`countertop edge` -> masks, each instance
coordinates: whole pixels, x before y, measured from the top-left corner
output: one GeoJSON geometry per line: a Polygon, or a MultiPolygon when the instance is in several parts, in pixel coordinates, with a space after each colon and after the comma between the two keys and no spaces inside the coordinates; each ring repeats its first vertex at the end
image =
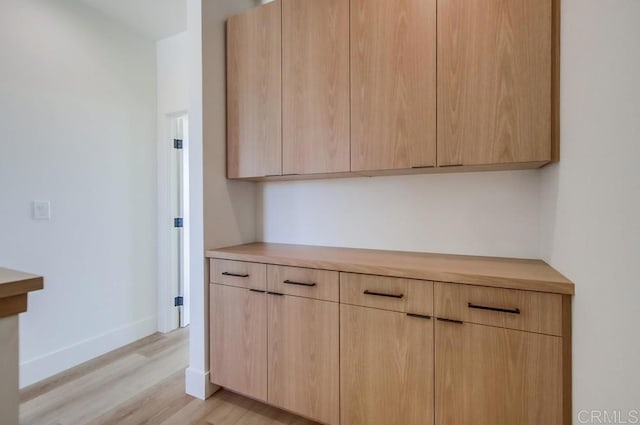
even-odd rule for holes
{"type": "Polygon", "coordinates": [[[44,289],[44,277],[27,273],[19,272],[9,269],[0,268],[0,272],[4,270],[11,272],[12,274],[16,274],[16,277],[3,283],[0,283],[0,298],[5,298],[17,296],[44,289]]]}
{"type": "MultiPolygon", "coordinates": [[[[531,261],[540,261],[567,281],[533,279],[499,276],[487,274],[457,272],[453,270],[418,270],[407,267],[375,266],[346,262],[323,260],[312,260],[296,258],[289,258],[281,256],[230,252],[234,247],[217,249],[207,250],[205,254],[207,258],[213,258],[240,261],[245,261],[288,266],[333,270],[343,272],[368,274],[436,281],[482,286],[533,291],[569,295],[575,295],[575,285],[542,260],[528,260],[531,261]]],[[[490,257],[458,256],[472,258],[492,258],[490,257]]],[[[496,258],[498,260],[509,260],[508,258],[496,258]]],[[[398,251],[399,256],[404,253],[398,251]]]]}

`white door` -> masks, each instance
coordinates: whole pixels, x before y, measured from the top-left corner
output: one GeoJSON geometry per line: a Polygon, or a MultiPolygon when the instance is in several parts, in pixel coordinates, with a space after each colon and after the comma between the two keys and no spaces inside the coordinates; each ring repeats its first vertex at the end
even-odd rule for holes
{"type": "Polygon", "coordinates": [[[188,119],[186,115],[181,115],[172,118],[171,126],[173,147],[170,159],[170,205],[173,228],[171,230],[171,276],[170,280],[171,290],[174,295],[179,326],[184,327],[189,324],[189,272],[188,261],[189,257],[188,228],[189,222],[184,218],[188,217],[188,179],[184,177],[188,175],[187,169],[188,165],[188,119]]]}

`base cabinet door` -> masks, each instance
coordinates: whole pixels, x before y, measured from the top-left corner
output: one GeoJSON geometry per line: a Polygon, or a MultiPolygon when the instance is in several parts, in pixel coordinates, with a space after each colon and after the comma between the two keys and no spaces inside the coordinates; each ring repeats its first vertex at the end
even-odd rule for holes
{"type": "Polygon", "coordinates": [[[268,295],[268,356],[269,360],[268,387],[268,403],[326,424],[339,425],[339,303],[282,295],[268,295]]]}
{"type": "Polygon", "coordinates": [[[403,313],[346,305],[341,305],[340,365],[341,377],[341,425],[387,425],[391,424],[414,425],[433,425],[434,414],[433,321],[427,318],[413,317],[403,313]]]}
{"type": "Polygon", "coordinates": [[[257,291],[249,289],[213,284],[210,291],[211,362],[211,378],[213,383],[258,400],[267,401],[267,300],[264,291],[257,291]]]}
{"type": "Polygon", "coordinates": [[[436,356],[436,425],[562,425],[562,339],[558,337],[467,323],[448,322],[439,320],[436,324],[435,352],[436,356]]]}

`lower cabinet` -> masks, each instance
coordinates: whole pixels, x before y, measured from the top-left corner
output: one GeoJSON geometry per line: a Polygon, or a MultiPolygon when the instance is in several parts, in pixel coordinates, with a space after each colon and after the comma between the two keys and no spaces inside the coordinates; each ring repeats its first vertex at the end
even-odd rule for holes
{"type": "Polygon", "coordinates": [[[211,381],[230,390],[329,425],[339,425],[339,303],[280,294],[261,290],[212,284],[210,292],[211,352],[211,381]]]}
{"type": "Polygon", "coordinates": [[[323,270],[233,262],[213,264],[210,295],[211,369],[212,383],[327,425],[571,425],[571,296],[503,288],[495,288],[323,270]]]}
{"type": "Polygon", "coordinates": [[[341,381],[341,423],[345,425],[433,425],[434,415],[434,334],[433,321],[425,316],[417,317],[403,313],[349,305],[341,305],[340,359],[341,381]]]}
{"type": "Polygon", "coordinates": [[[339,303],[282,295],[268,295],[268,399],[269,403],[323,423],[337,425],[339,421],[339,303]]]}
{"type": "Polygon", "coordinates": [[[215,384],[262,401],[267,401],[267,305],[264,291],[215,284],[210,286],[210,307],[211,357],[210,366],[212,379],[215,384]]]}
{"type": "Polygon", "coordinates": [[[441,425],[562,425],[562,338],[553,336],[467,323],[438,320],[435,328],[436,378],[436,424],[441,425]]]}

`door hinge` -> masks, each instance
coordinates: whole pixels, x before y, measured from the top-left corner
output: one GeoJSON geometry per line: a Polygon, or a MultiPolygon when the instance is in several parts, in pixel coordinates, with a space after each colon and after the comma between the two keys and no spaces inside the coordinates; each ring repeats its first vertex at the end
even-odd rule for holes
{"type": "Polygon", "coordinates": [[[178,296],[174,298],[174,306],[176,307],[185,305],[184,304],[184,299],[182,296],[178,296]]]}
{"type": "Polygon", "coordinates": [[[184,221],[182,217],[177,217],[179,218],[174,218],[174,227],[177,228],[183,228],[184,224],[184,221]]]}
{"type": "Polygon", "coordinates": [[[181,139],[174,139],[174,148],[177,149],[183,149],[183,140],[181,139]]]}

